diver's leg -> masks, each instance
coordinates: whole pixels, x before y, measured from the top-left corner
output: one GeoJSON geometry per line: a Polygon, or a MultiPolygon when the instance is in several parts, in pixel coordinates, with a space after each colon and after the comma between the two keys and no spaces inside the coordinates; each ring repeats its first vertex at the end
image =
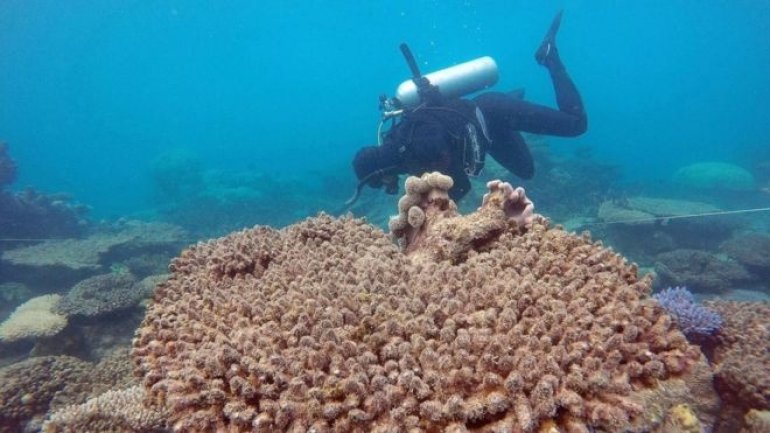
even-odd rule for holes
{"type": "Polygon", "coordinates": [[[551,76],[559,109],[557,110],[541,105],[532,103],[497,92],[488,92],[477,96],[474,100],[491,126],[506,124],[509,128],[520,131],[560,136],[576,136],[584,133],[587,127],[587,118],[579,92],[567,72],[559,56],[555,41],[556,32],[560,21],[560,12],[555,18],[546,36],[536,52],[536,60],[547,68],[551,76]]]}
{"type": "Polygon", "coordinates": [[[527,132],[559,136],[576,136],[585,132],[586,125],[585,116],[577,115],[519,99],[510,97],[504,94],[495,92],[488,92],[475,97],[474,101],[483,113],[489,129],[504,128],[527,132]]]}
{"type": "Polygon", "coordinates": [[[563,112],[571,114],[579,118],[586,127],[587,119],[581,97],[574,83],[569,76],[560,58],[556,42],[556,35],[560,26],[562,11],[559,11],[554,18],[543,40],[535,53],[535,58],[538,63],[544,66],[548,69],[554,87],[558,108],[563,112]]]}

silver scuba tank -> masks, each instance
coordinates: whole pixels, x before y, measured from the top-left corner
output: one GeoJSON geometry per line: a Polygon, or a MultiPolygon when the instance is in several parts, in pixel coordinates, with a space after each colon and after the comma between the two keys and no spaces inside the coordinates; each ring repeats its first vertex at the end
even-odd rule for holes
{"type": "MultiPolygon", "coordinates": [[[[430,73],[424,76],[433,85],[437,86],[440,94],[450,98],[463,96],[468,94],[494,85],[499,77],[497,64],[494,59],[488,56],[484,56],[473,60],[430,73]]],[[[395,97],[403,107],[409,107],[416,106],[421,102],[417,87],[414,81],[410,79],[403,82],[397,87],[395,97]]]]}

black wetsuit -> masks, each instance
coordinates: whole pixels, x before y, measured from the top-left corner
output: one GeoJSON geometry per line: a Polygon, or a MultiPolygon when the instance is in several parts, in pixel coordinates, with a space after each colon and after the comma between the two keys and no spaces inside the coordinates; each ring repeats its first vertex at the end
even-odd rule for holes
{"type": "MultiPolygon", "coordinates": [[[[542,63],[548,69],[555,92],[558,109],[532,103],[512,94],[488,91],[470,100],[441,98],[435,90],[424,104],[415,109],[406,110],[402,118],[384,135],[382,146],[365,148],[357,154],[353,165],[359,179],[366,179],[367,184],[376,188],[384,185],[386,176],[371,176],[372,173],[386,173],[391,176],[395,174],[407,174],[419,175],[431,171],[438,171],[450,175],[455,181],[449,195],[457,201],[470,190],[469,174],[478,174],[483,164],[484,156],[487,152],[500,164],[520,178],[529,179],[534,175],[534,164],[529,149],[520,132],[524,132],[560,136],[578,136],[587,129],[587,118],[579,92],[566,71],[554,46],[542,63]],[[474,157],[472,143],[478,143],[479,151],[474,157]]],[[[392,194],[395,188],[386,188],[392,194]]]]}
{"type": "Polygon", "coordinates": [[[385,160],[382,165],[398,165],[396,172],[418,175],[428,171],[440,171],[451,176],[455,182],[450,194],[454,200],[463,197],[471,187],[467,174],[470,157],[466,146],[468,141],[466,125],[473,124],[477,137],[483,148],[481,153],[488,153],[506,169],[523,179],[529,179],[535,174],[532,156],[520,132],[524,132],[560,136],[578,136],[586,130],[587,118],[580,95],[561,62],[557,61],[548,66],[556,96],[558,110],[529,102],[513,95],[497,92],[486,92],[469,101],[461,99],[449,100],[427,105],[406,114],[403,120],[392,128],[384,138],[381,154],[385,160]],[[475,112],[476,107],[480,108],[486,127],[486,136],[475,112]]]}

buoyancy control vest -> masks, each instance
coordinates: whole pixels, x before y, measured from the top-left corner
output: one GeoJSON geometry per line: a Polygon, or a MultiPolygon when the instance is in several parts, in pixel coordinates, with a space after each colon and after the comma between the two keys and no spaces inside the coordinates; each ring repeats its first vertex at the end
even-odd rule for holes
{"type": "Polygon", "coordinates": [[[431,169],[432,164],[444,153],[448,153],[451,158],[461,158],[463,172],[470,176],[477,176],[483,169],[486,150],[489,146],[490,140],[485,120],[482,112],[473,102],[461,99],[449,99],[441,98],[441,102],[421,105],[411,109],[406,109],[400,117],[385,135],[385,145],[397,147],[405,166],[413,168],[407,171],[416,171],[417,166],[421,169],[431,169]]]}

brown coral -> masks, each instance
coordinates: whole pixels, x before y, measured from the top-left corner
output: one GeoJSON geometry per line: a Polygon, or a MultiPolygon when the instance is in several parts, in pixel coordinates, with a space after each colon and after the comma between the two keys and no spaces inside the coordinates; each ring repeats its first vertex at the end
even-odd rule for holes
{"type": "Polygon", "coordinates": [[[706,302],[708,306],[720,313],[724,321],[721,330],[717,335],[717,345],[714,351],[715,384],[725,404],[738,406],[745,411],[752,409],[770,409],[770,352],[767,345],[770,340],[770,302],[738,302],[719,300],[706,302]]]}
{"type": "Polygon", "coordinates": [[[510,184],[499,181],[492,181],[487,184],[488,193],[484,195],[482,205],[477,212],[461,218],[454,203],[447,194],[453,184],[452,179],[437,172],[423,174],[421,178],[413,177],[408,178],[406,184],[406,194],[399,202],[399,214],[391,219],[389,226],[391,233],[406,254],[411,255],[413,263],[424,258],[430,261],[449,260],[456,263],[465,260],[468,251],[483,251],[486,245],[492,245],[505,230],[524,229],[531,226],[534,220],[534,205],[527,197],[523,188],[513,188],[510,184]]]}
{"type": "Polygon", "coordinates": [[[166,431],[165,414],[153,407],[146,407],[143,403],[145,395],[144,387],[134,386],[129,388],[120,390],[110,390],[79,405],[72,405],[61,408],[52,414],[42,427],[42,432],[47,433],[133,433],[137,432],[148,433],[166,431]]]}
{"type": "Polygon", "coordinates": [[[109,273],[88,278],[76,284],[58,303],[55,308],[56,312],[67,316],[80,315],[90,317],[102,315],[118,310],[129,308],[137,304],[144,294],[142,288],[137,286],[135,278],[130,274],[109,273]]]}
{"type": "MultiPolygon", "coordinates": [[[[278,230],[261,227],[192,247],[172,263],[172,278],[160,286],[135,339],[133,357],[152,402],[168,407],[174,431],[254,431],[371,432],[424,431],[480,432],[495,431],[533,432],[541,428],[588,432],[590,427],[619,432],[633,422],[647,428],[663,421],[640,417],[649,402],[638,395],[639,390],[665,388],[666,382],[702,371],[702,358],[655,303],[648,300],[650,280],[637,278],[636,267],[590,239],[550,227],[542,217],[535,217],[526,233],[506,213],[505,200],[490,200],[478,211],[466,217],[457,216],[441,185],[425,185],[409,180],[406,191],[432,199],[400,203],[399,210],[407,225],[396,225],[409,238],[403,255],[380,230],[352,217],[337,219],[324,215],[278,230]],[[426,216],[416,231],[408,234],[410,209],[417,205],[426,216]]],[[[655,400],[666,412],[674,403],[655,400]]]]}
{"type": "Polygon", "coordinates": [[[14,433],[24,431],[27,424],[35,418],[42,418],[48,410],[51,402],[60,390],[64,388],[67,384],[82,380],[91,368],[91,364],[72,357],[65,356],[53,357],[32,358],[0,369],[0,432],[14,433]]]}
{"type": "Polygon", "coordinates": [[[132,374],[128,348],[121,348],[107,355],[97,365],[69,356],[47,356],[35,357],[11,365],[0,370],[0,432],[37,431],[45,415],[71,405],[77,405],[97,396],[113,388],[123,389],[137,384],[132,374]]]}

